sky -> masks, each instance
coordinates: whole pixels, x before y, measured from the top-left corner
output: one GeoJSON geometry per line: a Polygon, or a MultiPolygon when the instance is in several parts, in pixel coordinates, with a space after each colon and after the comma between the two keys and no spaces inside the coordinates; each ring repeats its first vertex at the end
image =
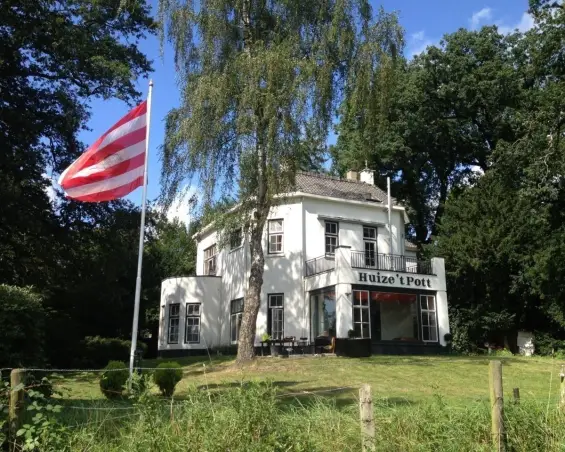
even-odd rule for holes
{"type": "MultiPolygon", "coordinates": [[[[409,58],[424,51],[427,46],[438,44],[444,34],[455,32],[460,28],[478,29],[485,25],[497,25],[502,33],[507,33],[516,28],[524,32],[533,25],[533,19],[527,14],[528,0],[492,0],[488,1],[474,0],[385,0],[381,2],[370,0],[375,11],[382,5],[386,11],[398,11],[401,24],[405,30],[406,42],[405,54],[409,58]]],[[[179,93],[176,81],[172,47],[166,45],[161,56],[159,37],[153,36],[140,43],[140,48],[153,62],[154,72],[150,75],[154,82],[151,114],[148,189],[148,200],[154,200],[159,196],[160,188],[159,181],[161,166],[159,155],[159,149],[164,140],[164,119],[168,111],[179,104],[179,93]]],[[[124,115],[129,111],[130,107],[121,101],[113,100],[95,100],[91,103],[92,116],[88,124],[90,131],[84,131],[78,137],[88,145],[93,142],[124,115]]],[[[189,219],[188,196],[175,202],[168,213],[170,218],[176,217],[185,222],[189,219]]],[[[129,199],[136,204],[141,205],[141,187],[129,195],[129,199]]],[[[141,79],[137,81],[138,90],[143,93],[147,93],[149,80],[141,79]]],[[[158,0],[150,0],[154,11],[158,0]]],[[[329,144],[336,139],[333,133],[329,138],[329,144]]]]}

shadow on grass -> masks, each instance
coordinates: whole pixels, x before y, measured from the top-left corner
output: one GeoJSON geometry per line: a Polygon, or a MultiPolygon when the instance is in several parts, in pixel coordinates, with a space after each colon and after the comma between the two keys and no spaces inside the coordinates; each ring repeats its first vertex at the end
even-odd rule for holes
{"type": "MultiPolygon", "coordinates": [[[[211,390],[219,390],[232,388],[239,387],[245,387],[253,382],[247,381],[231,381],[233,382],[214,383],[206,385],[206,384],[201,385],[197,386],[197,389],[202,390],[210,389],[211,390]]],[[[279,387],[285,387],[294,386],[300,383],[304,383],[304,381],[268,381],[272,386],[279,387]]]]}

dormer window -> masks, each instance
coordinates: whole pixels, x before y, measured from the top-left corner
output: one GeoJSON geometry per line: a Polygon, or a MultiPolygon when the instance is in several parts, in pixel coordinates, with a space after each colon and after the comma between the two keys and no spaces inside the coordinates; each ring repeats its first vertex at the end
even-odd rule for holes
{"type": "Polygon", "coordinates": [[[339,227],[337,222],[333,222],[325,221],[325,251],[326,255],[335,255],[335,250],[339,244],[339,227]]]}

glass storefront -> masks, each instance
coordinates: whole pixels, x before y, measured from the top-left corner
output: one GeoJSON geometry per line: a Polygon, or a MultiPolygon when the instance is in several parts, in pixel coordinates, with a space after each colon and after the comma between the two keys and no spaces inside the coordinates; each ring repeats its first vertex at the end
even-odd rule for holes
{"type": "Polygon", "coordinates": [[[312,335],[311,340],[314,340],[319,337],[326,337],[328,338],[335,337],[336,333],[336,306],[335,287],[331,287],[311,293],[310,298],[311,328],[312,335]]]}
{"type": "Polygon", "coordinates": [[[374,341],[413,341],[436,342],[438,337],[435,304],[435,296],[429,295],[383,292],[364,290],[353,290],[353,328],[355,336],[363,338],[369,337],[374,341]],[[420,298],[421,309],[418,303],[420,298]]]}

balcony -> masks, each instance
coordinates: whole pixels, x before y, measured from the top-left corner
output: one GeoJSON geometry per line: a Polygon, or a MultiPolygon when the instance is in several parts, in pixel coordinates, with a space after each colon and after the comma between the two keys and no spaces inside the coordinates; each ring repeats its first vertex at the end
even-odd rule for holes
{"type": "Polygon", "coordinates": [[[410,273],[418,274],[433,275],[432,266],[431,261],[423,260],[418,260],[417,258],[398,255],[382,254],[360,251],[355,251],[351,250],[351,267],[355,268],[377,270],[383,270],[410,273]]]}
{"type": "Polygon", "coordinates": [[[311,259],[305,262],[305,275],[306,277],[325,272],[330,271],[335,269],[335,257],[331,255],[326,255],[311,259]]]}

